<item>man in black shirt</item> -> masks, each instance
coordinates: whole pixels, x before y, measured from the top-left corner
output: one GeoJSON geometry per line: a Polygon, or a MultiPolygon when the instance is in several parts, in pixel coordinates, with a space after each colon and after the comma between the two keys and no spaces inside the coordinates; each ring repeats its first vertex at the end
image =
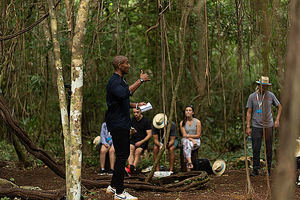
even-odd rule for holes
{"type": "MultiPolygon", "coordinates": [[[[154,161],[155,161],[159,151],[163,146],[165,134],[164,133],[164,128],[167,124],[167,116],[162,113],[158,113],[153,119],[152,133],[154,141],[153,155],[154,161]]],[[[176,126],[174,122],[172,122],[171,126],[170,135],[168,139],[167,146],[167,148],[169,152],[169,162],[170,170],[172,173],[174,169],[175,153],[175,149],[178,144],[177,137],[176,126]]],[[[156,167],[156,171],[159,171],[159,163],[156,167]]]]}
{"type": "Polygon", "coordinates": [[[114,199],[118,199],[137,200],[138,198],[131,195],[124,190],[124,180],[125,166],[130,150],[129,136],[130,128],[130,116],[129,109],[135,107],[141,106],[146,104],[144,102],[140,103],[130,103],[129,98],[134,92],[142,83],[150,80],[148,75],[141,71],[139,79],[134,83],[128,87],[127,83],[124,79],[124,75],[129,72],[130,65],[128,62],[128,58],[124,56],[115,56],[112,62],[114,69],[114,73],[110,79],[107,85],[107,91],[106,100],[108,108],[106,116],[106,120],[108,131],[111,133],[116,155],[116,160],[113,175],[111,181],[111,183],[106,190],[106,193],[114,194],[114,199]]]}
{"type": "Polygon", "coordinates": [[[143,151],[148,148],[148,141],[151,137],[152,135],[151,124],[142,114],[140,109],[138,108],[133,108],[133,112],[134,116],[131,121],[131,125],[132,127],[130,133],[131,133],[130,144],[130,155],[128,159],[129,166],[126,169],[127,173],[132,174],[140,160],[140,157],[143,151]]]}

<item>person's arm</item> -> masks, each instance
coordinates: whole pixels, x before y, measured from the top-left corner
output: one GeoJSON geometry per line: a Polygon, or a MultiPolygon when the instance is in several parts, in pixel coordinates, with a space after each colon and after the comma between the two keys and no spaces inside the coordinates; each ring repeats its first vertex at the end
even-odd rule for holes
{"type": "Polygon", "coordinates": [[[181,121],[180,124],[180,130],[182,134],[183,138],[187,138],[187,134],[184,127],[182,125],[183,121],[181,121]]]}
{"type": "Polygon", "coordinates": [[[147,136],[143,139],[143,143],[147,142],[151,137],[152,134],[152,130],[150,129],[148,130],[146,130],[147,136]]]}
{"type": "Polygon", "coordinates": [[[146,103],[144,102],[140,102],[136,103],[138,102],[133,103],[135,102],[130,102],[130,107],[133,108],[137,108],[141,106],[146,105],[146,103]]]}
{"type": "Polygon", "coordinates": [[[110,91],[112,95],[121,100],[129,98],[131,95],[131,94],[128,88],[122,85],[121,84],[119,81],[114,81],[110,87],[109,90],[110,91]]]}
{"type": "Polygon", "coordinates": [[[279,127],[279,122],[281,114],[282,108],[281,104],[278,104],[278,108],[277,115],[274,126],[275,128],[279,127]]]}
{"type": "Polygon", "coordinates": [[[251,125],[251,120],[252,108],[248,108],[247,111],[246,119],[247,125],[246,132],[250,137],[251,133],[251,128],[250,123],[251,125]]]}
{"type": "Polygon", "coordinates": [[[154,134],[153,137],[154,144],[158,146],[159,148],[161,145],[159,141],[158,136],[157,134],[154,134]]]}
{"type": "Polygon", "coordinates": [[[136,143],[135,142],[135,146],[137,146],[137,147],[142,145],[142,144],[146,142],[151,138],[152,134],[152,130],[150,129],[151,130],[146,130],[147,136],[143,139],[136,143]]]}
{"type": "Polygon", "coordinates": [[[144,82],[150,81],[150,79],[148,75],[149,74],[143,73],[143,72],[141,69],[140,78],[131,85],[130,84],[129,89],[132,95],[138,87],[144,82]]]}
{"type": "Polygon", "coordinates": [[[168,144],[168,148],[174,145],[174,144],[176,137],[177,136],[170,136],[170,139],[168,144]]]}

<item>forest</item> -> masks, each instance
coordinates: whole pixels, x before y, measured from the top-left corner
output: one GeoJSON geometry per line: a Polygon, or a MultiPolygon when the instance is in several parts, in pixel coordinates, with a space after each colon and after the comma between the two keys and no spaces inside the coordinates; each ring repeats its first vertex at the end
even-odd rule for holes
{"type": "MultiPolygon", "coordinates": [[[[0,0],[0,115],[0,165],[1,169],[0,178],[14,182],[13,174],[18,172],[26,174],[26,170],[39,169],[47,166],[50,174],[61,178],[59,185],[45,188],[53,190],[60,189],[59,194],[48,199],[61,199],[61,193],[66,191],[67,199],[80,199],[81,195],[87,199],[104,199],[109,198],[96,189],[107,187],[106,182],[101,185],[101,179],[95,179],[99,166],[99,154],[93,144],[93,139],[100,134],[102,123],[105,119],[106,105],[106,85],[114,70],[111,60],[117,55],[123,55],[128,58],[130,65],[129,73],[125,77],[129,86],[139,78],[142,69],[152,80],[141,85],[130,99],[131,102],[150,102],[153,108],[143,114],[150,120],[158,113],[166,113],[170,121],[174,121],[179,133],[179,122],[184,118],[184,110],[187,105],[193,105],[195,116],[201,121],[202,127],[201,142],[198,157],[208,159],[212,162],[220,158],[226,161],[227,167],[241,181],[239,189],[241,199],[291,199],[300,198],[300,191],[295,185],[296,176],[294,163],[296,144],[296,140],[300,132],[299,119],[300,63],[298,55],[300,51],[300,2],[296,0],[176,0],[158,0],[154,1],[132,0],[36,0],[30,1],[0,0]],[[270,180],[264,176],[250,181],[247,161],[237,164],[237,160],[245,155],[252,156],[247,148],[246,123],[246,107],[248,96],[255,91],[258,79],[262,76],[268,76],[272,86],[268,89],[273,92],[283,106],[280,128],[274,129],[273,154],[273,173],[270,180]],[[13,169],[6,175],[5,168],[8,164],[13,169]],[[265,184],[263,189],[255,186],[257,182],[265,184]],[[286,185],[278,191],[278,184],[286,185]],[[84,185],[81,192],[80,184],[84,185]]],[[[209,185],[199,190],[192,190],[197,194],[187,193],[189,197],[197,199],[204,190],[207,196],[200,196],[207,199],[240,199],[232,196],[218,196],[216,190],[211,196],[208,188],[224,184],[218,183],[221,179],[210,177],[209,185]]],[[[152,153],[153,139],[149,141],[149,156],[142,160],[138,168],[143,169],[153,164],[152,153]]],[[[160,197],[154,195],[154,188],[145,199],[186,199],[176,193],[167,198],[161,189],[160,197]]],[[[0,196],[4,199],[13,196],[0,186],[0,196]]],[[[179,149],[177,149],[175,167],[179,171],[180,166],[179,149]]],[[[146,188],[132,187],[131,189],[148,193],[146,188]]],[[[42,192],[31,199],[45,199],[42,192]]],[[[166,162],[164,152],[160,162],[166,162]]],[[[265,159],[262,147],[261,158],[265,159]]],[[[274,107],[273,116],[277,115],[274,107]]],[[[236,190],[231,188],[232,193],[236,190]]]]}

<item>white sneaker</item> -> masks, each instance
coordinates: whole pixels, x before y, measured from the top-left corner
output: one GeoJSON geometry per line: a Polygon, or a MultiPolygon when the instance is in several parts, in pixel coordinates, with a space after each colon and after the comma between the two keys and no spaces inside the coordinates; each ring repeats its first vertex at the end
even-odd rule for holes
{"type": "Polygon", "coordinates": [[[120,200],[118,199],[125,200],[138,200],[138,198],[131,195],[127,192],[124,190],[122,194],[119,194],[115,193],[114,200],[120,200]]]}
{"type": "Polygon", "coordinates": [[[112,195],[114,195],[116,192],[116,190],[109,185],[106,190],[106,193],[112,195]]]}

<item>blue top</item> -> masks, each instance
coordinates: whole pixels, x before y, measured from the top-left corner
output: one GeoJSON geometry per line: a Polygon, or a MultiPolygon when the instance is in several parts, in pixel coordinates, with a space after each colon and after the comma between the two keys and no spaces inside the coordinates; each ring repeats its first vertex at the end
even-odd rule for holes
{"type": "Polygon", "coordinates": [[[129,87],[124,79],[117,74],[115,72],[110,79],[107,85],[106,104],[107,102],[108,110],[106,116],[106,120],[108,131],[111,131],[110,132],[115,129],[125,129],[130,130],[131,125],[130,124],[130,104],[129,97],[132,95],[129,89],[129,87]]]}
{"type": "Polygon", "coordinates": [[[112,138],[109,131],[108,131],[107,127],[106,122],[103,122],[102,125],[100,137],[101,137],[101,141],[99,141],[103,144],[107,144],[111,146],[113,142],[112,143],[112,138]]]}

